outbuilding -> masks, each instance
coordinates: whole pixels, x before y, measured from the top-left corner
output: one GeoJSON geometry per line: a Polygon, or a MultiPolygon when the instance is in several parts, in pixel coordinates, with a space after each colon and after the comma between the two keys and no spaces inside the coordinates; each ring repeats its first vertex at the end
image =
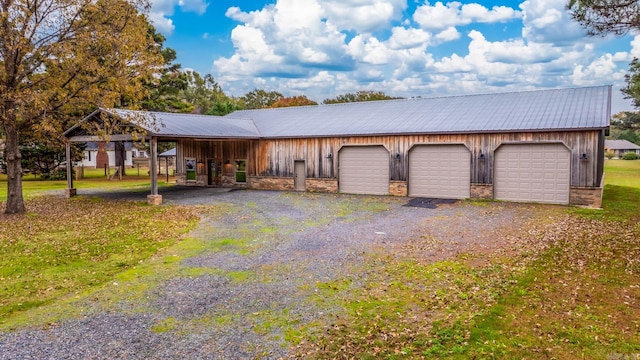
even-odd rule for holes
{"type": "MultiPolygon", "coordinates": [[[[158,141],[176,141],[176,173],[178,182],[185,185],[330,192],[462,199],[467,198],[579,205],[601,207],[605,134],[609,127],[611,86],[431,98],[424,98],[285,108],[238,111],[224,117],[101,109],[88,116],[82,123],[100,123],[104,116],[121,119],[144,118],[155,126],[141,125],[152,145],[158,141]]],[[[82,124],[64,133],[70,141],[96,141],[82,124]]]]}
{"type": "Polygon", "coordinates": [[[614,156],[621,159],[623,155],[627,153],[634,153],[640,156],[640,146],[637,145],[627,140],[621,139],[623,140],[605,140],[605,151],[609,151],[613,152],[614,156]]]}

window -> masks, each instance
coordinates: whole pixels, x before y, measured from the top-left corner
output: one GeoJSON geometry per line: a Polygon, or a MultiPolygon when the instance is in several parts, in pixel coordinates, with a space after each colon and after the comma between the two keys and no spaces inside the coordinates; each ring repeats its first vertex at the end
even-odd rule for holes
{"type": "Polygon", "coordinates": [[[236,182],[246,182],[246,164],[247,160],[236,160],[235,163],[235,170],[236,170],[235,174],[235,178],[236,182]]]}
{"type": "Polygon", "coordinates": [[[186,180],[189,181],[196,181],[196,159],[192,158],[185,158],[185,164],[186,180]]]}

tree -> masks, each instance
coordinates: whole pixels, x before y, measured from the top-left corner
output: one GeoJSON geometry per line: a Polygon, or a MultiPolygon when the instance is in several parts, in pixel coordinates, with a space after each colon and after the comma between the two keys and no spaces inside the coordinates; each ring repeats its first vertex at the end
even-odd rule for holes
{"type": "Polygon", "coordinates": [[[637,112],[628,112],[626,111],[613,115],[611,119],[611,125],[616,127],[617,129],[624,130],[633,130],[635,131],[640,130],[640,114],[637,112]]]}
{"type": "Polygon", "coordinates": [[[632,99],[635,107],[638,108],[640,107],[640,62],[638,58],[634,58],[631,62],[629,72],[625,76],[626,83],[626,87],[621,90],[625,95],[625,99],[626,98],[632,99]]]}
{"type": "Polygon", "coordinates": [[[236,99],[229,99],[229,100],[217,102],[213,104],[211,108],[206,112],[206,115],[224,116],[235,111],[244,109],[240,105],[236,99]]]}
{"type": "Polygon", "coordinates": [[[247,93],[242,97],[240,99],[241,103],[244,105],[243,108],[248,109],[258,109],[267,108],[273,105],[273,104],[284,96],[281,93],[273,91],[268,92],[264,90],[260,89],[255,89],[247,93]]]}
{"type": "Polygon", "coordinates": [[[193,112],[199,114],[204,114],[209,112],[215,103],[228,101],[229,97],[224,93],[220,85],[215,80],[211,74],[207,74],[203,77],[199,72],[189,70],[185,73],[189,84],[183,93],[184,101],[194,106],[193,112]]]}
{"type": "Polygon", "coordinates": [[[162,34],[158,33],[154,27],[149,25],[148,30],[148,34],[159,48],[163,59],[163,65],[159,70],[159,76],[153,77],[147,80],[144,85],[148,92],[141,104],[142,109],[150,111],[188,113],[192,112],[194,108],[193,104],[184,101],[184,92],[189,85],[187,74],[181,71],[181,65],[174,62],[177,58],[175,50],[163,47],[166,39],[162,34]]]}
{"type": "Polygon", "coordinates": [[[57,1],[7,0],[0,2],[0,125],[5,136],[5,151],[8,185],[6,214],[25,212],[22,190],[22,178],[21,155],[19,146],[22,134],[31,133],[47,134],[50,138],[58,138],[70,114],[84,113],[97,107],[135,106],[145,95],[144,84],[163,63],[161,54],[153,39],[148,33],[148,21],[142,13],[150,8],[147,0],[75,0],[57,1]]]}
{"type": "Polygon", "coordinates": [[[621,112],[611,117],[611,128],[609,138],[612,139],[627,140],[636,144],[640,144],[640,113],[636,112],[621,112]]]}
{"type": "Polygon", "coordinates": [[[290,107],[301,106],[318,105],[318,103],[314,101],[309,99],[306,96],[302,95],[301,96],[287,97],[283,97],[279,99],[270,106],[272,108],[290,107]]]}
{"type": "Polygon", "coordinates": [[[384,100],[399,99],[399,97],[395,97],[389,96],[382,92],[378,91],[359,91],[355,93],[349,93],[342,95],[340,95],[333,99],[326,99],[322,102],[325,104],[346,103],[353,102],[376,101],[380,100],[384,100]]]}
{"type": "Polygon", "coordinates": [[[630,31],[640,29],[640,2],[637,0],[570,0],[567,7],[570,11],[572,18],[585,27],[590,35],[605,36],[611,33],[617,35],[622,35],[626,34],[630,31]]]}

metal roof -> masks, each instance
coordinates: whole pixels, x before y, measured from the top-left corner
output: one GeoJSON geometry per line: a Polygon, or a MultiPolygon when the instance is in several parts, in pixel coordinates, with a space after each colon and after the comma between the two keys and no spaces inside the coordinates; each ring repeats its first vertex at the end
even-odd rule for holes
{"type": "Polygon", "coordinates": [[[154,112],[146,112],[116,109],[102,109],[106,112],[127,119],[129,119],[154,135],[164,137],[189,137],[212,138],[260,138],[260,133],[252,120],[235,117],[234,118],[215,116],[154,112]]]}
{"type": "Polygon", "coordinates": [[[615,150],[636,150],[640,149],[640,146],[637,145],[627,140],[605,140],[605,148],[615,150]]]}
{"type": "Polygon", "coordinates": [[[163,152],[158,155],[160,157],[171,157],[176,156],[176,148],[173,148],[168,150],[164,152],[163,152]]]}
{"type": "MultiPolygon", "coordinates": [[[[289,138],[410,134],[483,133],[528,131],[553,131],[591,129],[602,129],[609,126],[611,107],[611,85],[593,87],[445,97],[407,99],[282,108],[237,111],[224,117],[203,115],[148,112],[114,109],[101,109],[88,116],[84,121],[91,119],[97,112],[102,111],[128,120],[146,130],[152,135],[167,138],[241,138],[248,139],[271,138],[289,138]]],[[[82,132],[78,124],[65,132],[65,136],[71,137],[82,132]]]]}
{"type": "Polygon", "coordinates": [[[505,132],[592,129],[599,129],[609,127],[611,86],[604,86],[477,95],[379,101],[312,106],[237,111],[225,117],[230,118],[249,118],[254,121],[263,138],[344,136],[399,134],[505,132]]]}

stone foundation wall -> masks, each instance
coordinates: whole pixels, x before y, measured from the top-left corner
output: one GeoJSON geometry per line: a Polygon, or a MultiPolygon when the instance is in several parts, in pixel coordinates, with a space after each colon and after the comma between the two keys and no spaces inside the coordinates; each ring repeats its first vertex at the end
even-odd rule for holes
{"type": "Polygon", "coordinates": [[[408,191],[407,182],[405,181],[390,181],[389,189],[389,193],[394,196],[397,196],[404,197],[408,195],[408,191]]]}
{"type": "Polygon", "coordinates": [[[472,199],[490,200],[494,198],[493,191],[493,184],[479,184],[475,183],[471,184],[470,191],[471,200],[472,199]]]}
{"type": "Polygon", "coordinates": [[[279,191],[288,190],[294,190],[294,178],[266,177],[248,177],[247,181],[248,187],[252,189],[269,190],[281,190],[279,191]]]}
{"type": "Polygon", "coordinates": [[[185,185],[187,184],[186,179],[186,174],[176,173],[175,176],[176,184],[179,185],[185,185]]]}
{"type": "Polygon", "coordinates": [[[178,185],[195,186],[206,186],[208,180],[207,175],[196,175],[196,180],[194,181],[187,181],[186,178],[186,174],[176,173],[175,176],[176,184],[178,185]]]}
{"type": "Polygon", "coordinates": [[[603,188],[601,187],[599,188],[570,188],[570,197],[569,201],[570,205],[574,205],[585,206],[593,208],[602,208],[602,198],[603,188]]]}
{"type": "Polygon", "coordinates": [[[338,183],[337,179],[319,178],[307,178],[305,185],[307,191],[314,192],[323,192],[334,193],[338,192],[338,183]]]}
{"type": "Polygon", "coordinates": [[[223,174],[221,177],[221,186],[224,187],[234,187],[236,183],[235,182],[235,176],[233,175],[227,175],[223,174]]]}

